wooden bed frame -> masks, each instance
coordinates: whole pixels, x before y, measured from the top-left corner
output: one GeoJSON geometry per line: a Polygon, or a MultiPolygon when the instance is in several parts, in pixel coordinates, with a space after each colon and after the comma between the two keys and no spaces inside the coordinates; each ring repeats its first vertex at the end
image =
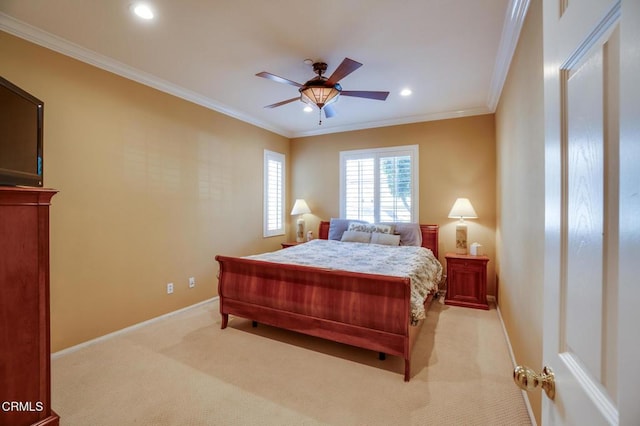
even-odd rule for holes
{"type": "MultiPolygon", "coordinates": [[[[379,352],[382,360],[385,354],[401,356],[405,359],[404,381],[409,381],[411,349],[419,328],[410,325],[410,278],[397,277],[324,269],[306,266],[282,264],[218,255],[216,259],[220,266],[218,290],[222,320],[221,329],[227,328],[229,314],[258,322],[379,352]]],[[[423,246],[432,250],[436,258],[438,257],[438,225],[421,225],[423,246]]],[[[319,232],[320,239],[328,239],[329,222],[321,222],[319,232]]],[[[425,302],[425,310],[434,296],[430,295],[425,302]]]]}

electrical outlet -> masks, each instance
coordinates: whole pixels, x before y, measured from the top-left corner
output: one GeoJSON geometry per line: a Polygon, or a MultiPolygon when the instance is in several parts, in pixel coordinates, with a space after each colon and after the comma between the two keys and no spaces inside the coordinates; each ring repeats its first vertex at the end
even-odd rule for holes
{"type": "Polygon", "coordinates": [[[172,294],[174,290],[174,287],[173,283],[168,283],[167,286],[167,294],[172,294]]]}
{"type": "Polygon", "coordinates": [[[189,280],[189,288],[191,288],[195,287],[196,283],[195,282],[195,277],[190,277],[189,280]]]}

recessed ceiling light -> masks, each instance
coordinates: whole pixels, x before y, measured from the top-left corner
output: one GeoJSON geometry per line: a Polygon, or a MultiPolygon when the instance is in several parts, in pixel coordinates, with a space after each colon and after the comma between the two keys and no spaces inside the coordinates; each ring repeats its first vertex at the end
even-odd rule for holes
{"type": "Polygon", "coordinates": [[[304,107],[303,111],[308,112],[306,113],[311,112],[313,111],[313,108],[310,106],[308,105],[304,107]]]}
{"type": "Polygon", "coordinates": [[[150,20],[153,19],[154,15],[152,10],[147,4],[140,3],[132,5],[132,11],[139,17],[146,20],[150,20]]]}
{"type": "Polygon", "coordinates": [[[409,96],[413,93],[412,92],[410,89],[406,88],[400,92],[401,96],[409,96]]]}

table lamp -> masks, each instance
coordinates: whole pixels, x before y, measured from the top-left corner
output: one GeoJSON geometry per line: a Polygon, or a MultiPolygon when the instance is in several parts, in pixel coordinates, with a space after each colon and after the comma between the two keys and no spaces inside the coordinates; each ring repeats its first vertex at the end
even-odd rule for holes
{"type": "Polygon", "coordinates": [[[456,218],[460,220],[456,226],[456,254],[467,254],[467,226],[463,219],[474,219],[478,217],[473,207],[468,198],[458,198],[455,202],[449,214],[448,218],[456,218]]]}
{"type": "Polygon", "coordinates": [[[305,234],[304,230],[305,226],[305,222],[303,216],[305,214],[311,213],[310,209],[304,199],[296,199],[292,210],[290,215],[298,215],[297,223],[296,240],[298,242],[305,242],[305,234]]]}

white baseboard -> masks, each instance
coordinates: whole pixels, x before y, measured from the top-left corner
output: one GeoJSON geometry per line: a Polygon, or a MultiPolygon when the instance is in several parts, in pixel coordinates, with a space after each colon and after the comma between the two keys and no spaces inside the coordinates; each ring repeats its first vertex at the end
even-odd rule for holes
{"type": "MultiPolygon", "coordinates": [[[[499,319],[501,324],[508,348],[512,363],[513,369],[517,364],[510,341],[498,304],[496,302],[496,307],[499,319]]],[[[537,423],[531,407],[527,391],[521,390],[522,395],[525,403],[526,408],[533,426],[537,426],[537,423]]],[[[495,296],[487,296],[487,299],[495,302],[495,296]]]]}
{"type": "Polygon", "coordinates": [[[153,323],[166,318],[170,317],[188,310],[193,309],[214,301],[220,297],[216,296],[214,297],[194,304],[162,315],[136,324],[99,337],[59,351],[52,354],[50,358],[56,359],[97,343],[110,339],[117,336],[134,330],[153,323]]]}

